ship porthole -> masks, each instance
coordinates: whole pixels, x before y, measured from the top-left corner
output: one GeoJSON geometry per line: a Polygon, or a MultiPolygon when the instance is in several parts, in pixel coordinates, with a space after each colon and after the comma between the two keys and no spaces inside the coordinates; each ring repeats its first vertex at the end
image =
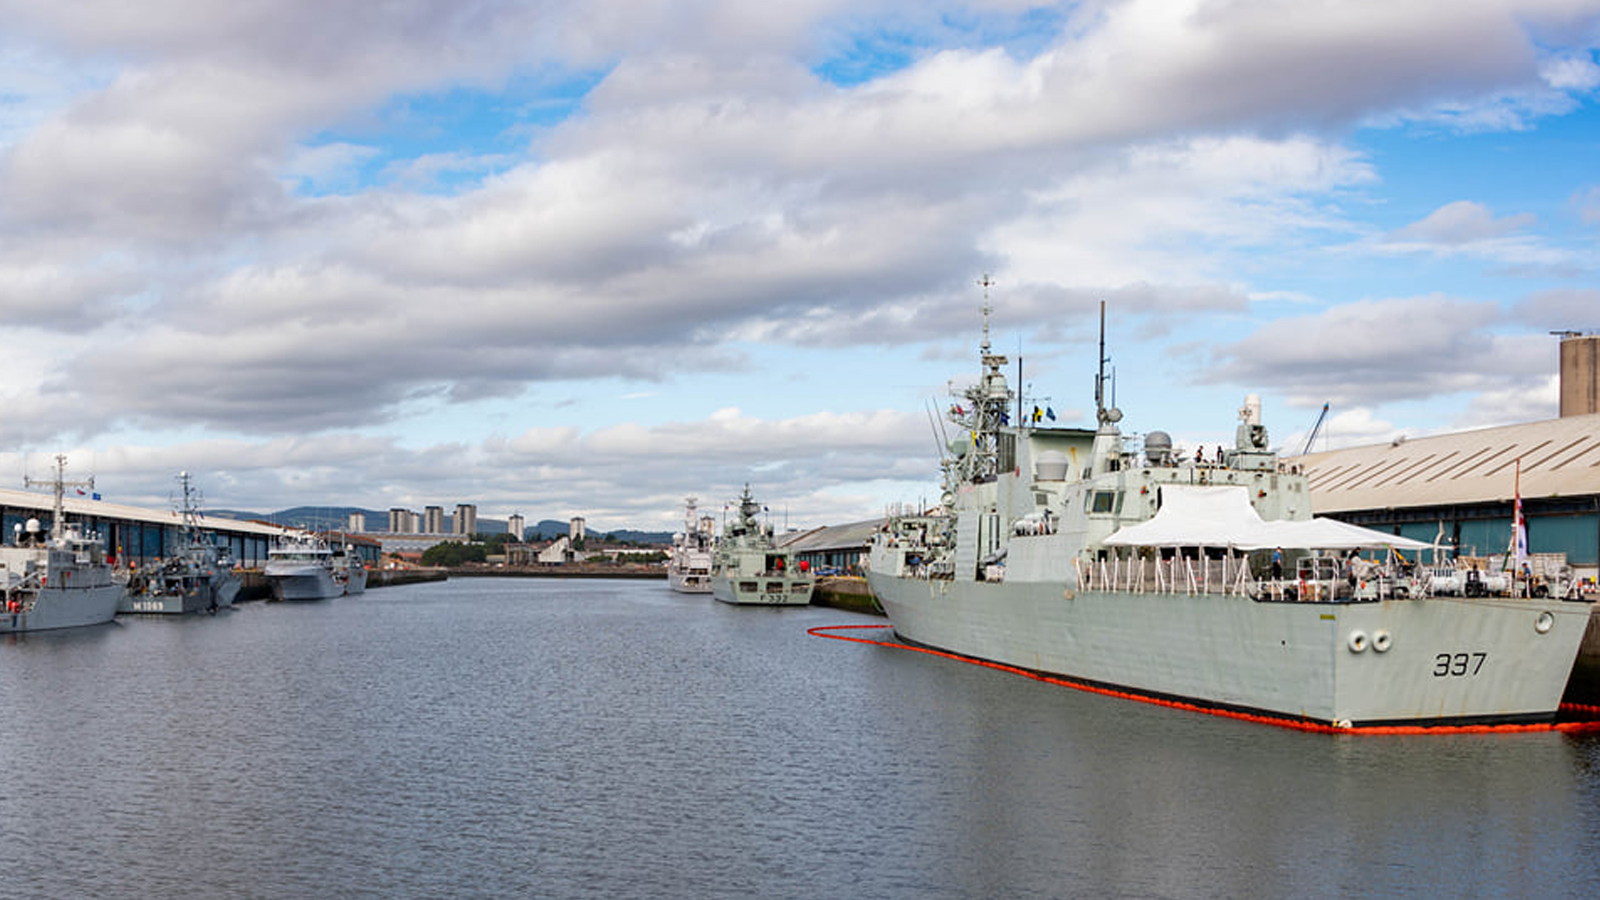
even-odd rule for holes
{"type": "Polygon", "coordinates": [[[1390,633],[1385,630],[1380,630],[1375,632],[1372,638],[1372,646],[1375,651],[1381,653],[1386,652],[1391,648],[1392,640],[1390,633]]]}
{"type": "Polygon", "coordinates": [[[1350,651],[1356,653],[1364,652],[1367,648],[1368,644],[1368,637],[1365,632],[1358,630],[1350,632],[1347,641],[1347,645],[1350,651]]]}
{"type": "Polygon", "coordinates": [[[1538,633],[1543,634],[1548,633],[1553,626],[1555,620],[1553,614],[1548,611],[1543,611],[1538,616],[1535,623],[1535,629],[1538,633]]]}

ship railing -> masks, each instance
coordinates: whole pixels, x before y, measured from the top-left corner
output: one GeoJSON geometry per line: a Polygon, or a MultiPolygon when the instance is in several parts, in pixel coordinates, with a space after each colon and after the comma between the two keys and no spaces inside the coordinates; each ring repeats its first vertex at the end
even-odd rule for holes
{"type": "Polygon", "coordinates": [[[1140,554],[1113,554],[1073,557],[1072,576],[1078,590],[1104,590],[1134,593],[1243,595],[1262,602],[1360,603],[1420,598],[1442,593],[1439,582],[1429,580],[1427,573],[1402,567],[1369,563],[1352,573],[1333,564],[1309,567],[1288,577],[1271,578],[1252,566],[1247,555],[1228,553],[1216,558],[1181,555],[1161,558],[1140,554]]]}
{"type": "Polygon", "coordinates": [[[4,586],[0,613],[7,614],[29,613],[33,611],[41,590],[45,585],[43,572],[36,570],[19,574],[7,572],[2,576],[12,580],[4,586]]]}
{"type": "Polygon", "coordinates": [[[1183,557],[1161,558],[1109,556],[1087,560],[1080,558],[1073,559],[1073,571],[1077,590],[1114,590],[1132,593],[1163,593],[1192,595],[1211,593],[1253,595],[1257,590],[1245,558],[1233,556],[1203,560],[1183,557]]]}
{"type": "Polygon", "coordinates": [[[1256,579],[1250,595],[1258,600],[1268,602],[1342,603],[1357,603],[1429,597],[1434,593],[1425,579],[1401,576],[1386,570],[1378,570],[1357,578],[1353,586],[1348,576],[1273,578],[1256,579]]]}

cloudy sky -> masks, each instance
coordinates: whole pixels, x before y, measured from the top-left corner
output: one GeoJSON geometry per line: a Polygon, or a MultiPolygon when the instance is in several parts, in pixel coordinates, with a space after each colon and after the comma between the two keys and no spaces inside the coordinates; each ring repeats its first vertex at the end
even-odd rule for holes
{"type": "Polygon", "coordinates": [[[1024,361],[1023,391],[1069,425],[1090,425],[1099,302],[1128,431],[1168,430],[1180,444],[1229,440],[1242,396],[1259,392],[1274,443],[1297,450],[1326,401],[1330,447],[1555,416],[1556,329],[1600,330],[1600,0],[1144,0],[1042,4],[1025,0],[417,0],[344,4],[307,0],[0,1],[0,478],[43,475],[54,452],[70,454],[69,477],[93,473],[106,499],[166,507],[178,470],[192,471],[210,507],[266,511],[295,505],[422,506],[477,502],[482,517],[587,518],[593,528],[674,526],[686,494],[718,507],[745,483],[795,527],[849,521],[934,495],[937,467],[928,407],[975,373],[983,274],[991,275],[995,345],[1024,361]]]}

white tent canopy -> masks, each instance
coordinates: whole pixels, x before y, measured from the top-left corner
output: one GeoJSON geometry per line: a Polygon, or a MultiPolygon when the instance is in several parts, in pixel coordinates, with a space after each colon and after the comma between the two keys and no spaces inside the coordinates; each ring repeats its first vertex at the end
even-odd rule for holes
{"type": "Polygon", "coordinates": [[[1277,547],[1336,550],[1389,548],[1415,550],[1432,548],[1430,544],[1321,517],[1303,521],[1263,520],[1250,503],[1245,486],[1202,486],[1166,485],[1161,487],[1161,505],[1155,516],[1146,521],[1121,528],[1103,541],[1110,546],[1178,547],[1183,546],[1222,547],[1244,550],[1268,549],[1277,547]]]}

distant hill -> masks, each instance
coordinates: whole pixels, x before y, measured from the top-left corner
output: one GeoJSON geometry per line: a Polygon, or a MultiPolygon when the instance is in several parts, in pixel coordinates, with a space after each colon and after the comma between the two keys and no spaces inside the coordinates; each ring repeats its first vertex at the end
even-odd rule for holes
{"type": "MultiPolygon", "coordinates": [[[[381,532],[387,528],[389,512],[352,507],[296,507],[269,513],[222,509],[206,509],[206,515],[244,520],[265,521],[288,527],[316,530],[337,530],[344,527],[352,513],[365,514],[368,531],[381,532]]],[[[620,529],[609,532],[589,530],[590,537],[613,535],[616,539],[639,544],[668,544],[671,540],[671,532],[651,532],[628,529],[620,529]]],[[[566,521],[543,520],[527,528],[528,540],[548,540],[567,535],[571,529],[566,521]]],[[[506,532],[508,525],[507,520],[478,518],[476,531],[489,534],[506,532]]],[[[453,525],[453,516],[446,515],[444,528],[449,532],[453,525]]]]}
{"type": "Polygon", "coordinates": [[[322,530],[336,530],[345,526],[351,513],[365,513],[369,529],[376,525],[386,526],[388,521],[388,511],[377,511],[351,507],[297,507],[270,513],[223,509],[205,509],[205,515],[247,520],[265,521],[288,527],[322,530]]]}
{"type": "MultiPolygon", "coordinates": [[[[588,529],[587,534],[591,539],[609,535],[620,541],[626,541],[637,544],[671,544],[671,532],[656,532],[622,529],[607,531],[588,529]]],[[[549,540],[568,535],[570,531],[570,523],[553,520],[542,520],[527,528],[529,540],[549,540]]]]}

